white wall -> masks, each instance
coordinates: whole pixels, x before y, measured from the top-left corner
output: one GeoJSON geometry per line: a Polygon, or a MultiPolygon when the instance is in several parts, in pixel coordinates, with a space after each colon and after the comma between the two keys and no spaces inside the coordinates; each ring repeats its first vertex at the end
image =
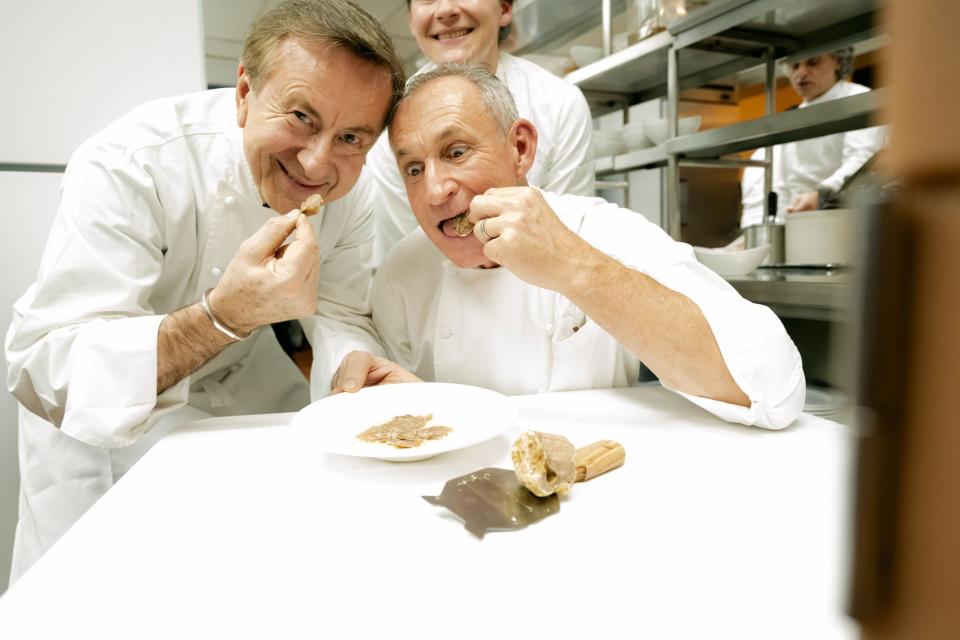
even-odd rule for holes
{"type": "MultiPolygon", "coordinates": [[[[0,172],[0,330],[4,335],[10,322],[12,304],[33,280],[46,234],[57,210],[59,173],[30,173],[24,165],[64,165],[76,145],[137,104],[154,98],[205,89],[203,39],[200,0],[5,0],[0,15],[0,172]]],[[[6,359],[0,365],[4,383],[0,396],[0,594],[5,590],[17,512],[16,401],[5,389],[6,359]]]]}

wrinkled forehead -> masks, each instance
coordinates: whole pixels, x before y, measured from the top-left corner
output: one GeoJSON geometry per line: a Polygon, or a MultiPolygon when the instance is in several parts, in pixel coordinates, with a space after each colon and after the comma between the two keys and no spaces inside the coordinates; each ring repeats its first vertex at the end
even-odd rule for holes
{"type": "Polygon", "coordinates": [[[440,78],[421,87],[410,97],[403,101],[394,115],[389,128],[390,142],[395,153],[413,151],[414,144],[419,149],[439,143],[442,135],[457,131],[468,133],[478,131],[491,117],[484,112],[478,90],[468,81],[458,78],[440,78]]]}

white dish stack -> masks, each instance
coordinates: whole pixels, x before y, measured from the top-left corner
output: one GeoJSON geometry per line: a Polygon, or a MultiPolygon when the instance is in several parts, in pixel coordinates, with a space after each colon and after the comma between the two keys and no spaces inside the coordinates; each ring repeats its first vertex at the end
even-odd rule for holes
{"type": "Polygon", "coordinates": [[[595,158],[599,158],[619,155],[624,152],[623,133],[621,130],[601,130],[595,129],[592,133],[592,142],[593,154],[595,158]]]}
{"type": "Polygon", "coordinates": [[[833,421],[846,423],[849,419],[849,409],[846,396],[843,392],[832,388],[813,385],[808,385],[806,389],[806,398],[804,408],[804,412],[833,421]]]}

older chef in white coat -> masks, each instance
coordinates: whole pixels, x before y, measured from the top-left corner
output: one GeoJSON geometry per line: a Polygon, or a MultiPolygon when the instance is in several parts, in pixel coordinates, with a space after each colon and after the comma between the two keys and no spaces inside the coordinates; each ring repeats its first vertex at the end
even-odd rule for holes
{"type": "Polygon", "coordinates": [[[17,303],[5,346],[9,365],[8,386],[21,403],[20,444],[21,498],[13,567],[15,580],[172,425],[204,416],[296,410],[309,401],[308,383],[281,349],[267,324],[302,317],[315,353],[312,374],[316,389],[326,389],[344,354],[356,349],[378,351],[368,306],[374,194],[361,171],[366,151],[373,145],[404,85],[402,67],[389,39],[375,19],[344,0],[303,0],[282,3],[255,23],[243,49],[237,87],[160,100],[139,107],[84,143],[71,158],[63,181],[60,206],[35,283],[17,303]],[[312,220],[294,210],[311,194],[321,194],[329,204],[312,220]]]}
{"type": "MultiPolygon", "coordinates": [[[[525,186],[525,175],[535,156],[537,131],[529,121],[518,118],[507,90],[496,78],[477,65],[443,66],[412,79],[391,123],[390,137],[420,228],[395,246],[374,277],[372,300],[374,320],[394,361],[423,379],[479,385],[510,394],[625,386],[637,382],[639,362],[643,361],[665,385],[726,420],[776,429],[790,424],[802,410],[805,389],[801,359],[779,320],[769,309],[744,300],[727,282],[697,262],[689,245],[677,243],[641,215],[596,198],[556,194],[525,186]],[[454,217],[466,213],[475,226],[469,235],[458,236],[454,217]]],[[[344,368],[366,368],[364,354],[356,353],[344,362],[344,368]]]]}
{"type": "MultiPolygon", "coordinates": [[[[772,188],[778,195],[778,218],[782,221],[787,213],[820,209],[822,201],[836,193],[851,176],[883,146],[885,139],[885,127],[868,128],[784,144],[774,147],[772,188]]],[[[803,99],[798,108],[804,108],[814,105],[871,91],[868,87],[848,81],[853,65],[853,48],[850,47],[784,65],[793,88],[803,99]]],[[[743,192],[741,225],[745,227],[762,221],[766,212],[763,188],[763,169],[750,168],[745,170],[741,183],[743,192]]],[[[760,150],[753,157],[763,159],[760,150]]]]}
{"type": "MultiPolygon", "coordinates": [[[[511,27],[513,0],[407,0],[409,27],[421,50],[431,61],[421,72],[445,62],[483,62],[510,88],[520,114],[534,124],[540,135],[540,144],[527,177],[530,184],[561,193],[594,195],[594,166],[590,149],[592,121],[588,105],[579,89],[530,62],[501,51],[500,44],[511,27]]],[[[366,160],[382,193],[378,207],[374,262],[379,263],[393,245],[418,225],[407,200],[404,185],[389,145],[388,136],[383,134],[366,160]]]]}

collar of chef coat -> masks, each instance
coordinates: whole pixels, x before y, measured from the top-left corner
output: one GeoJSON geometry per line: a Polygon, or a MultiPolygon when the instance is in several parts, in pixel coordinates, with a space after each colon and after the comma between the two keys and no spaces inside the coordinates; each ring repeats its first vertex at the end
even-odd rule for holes
{"type": "MultiPolygon", "coordinates": [[[[237,125],[234,119],[231,127],[225,132],[236,160],[228,165],[227,172],[218,184],[218,195],[230,195],[240,198],[252,206],[263,206],[263,201],[246,157],[243,146],[243,129],[237,125]]],[[[273,212],[268,209],[264,212],[273,212]]]]}

